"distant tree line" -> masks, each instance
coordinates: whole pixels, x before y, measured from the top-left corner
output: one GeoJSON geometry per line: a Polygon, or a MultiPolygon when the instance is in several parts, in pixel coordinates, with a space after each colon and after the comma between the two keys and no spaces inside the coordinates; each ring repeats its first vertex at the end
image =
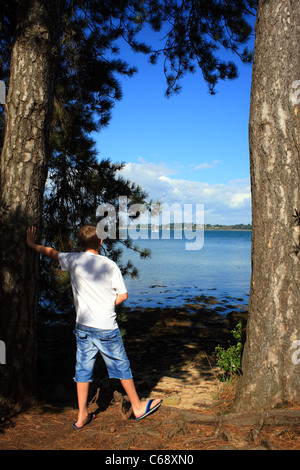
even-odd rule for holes
{"type": "MultiPolygon", "coordinates": [[[[231,225],[215,224],[204,224],[204,226],[199,226],[199,224],[195,224],[189,223],[190,224],[180,223],[175,223],[171,223],[167,225],[162,224],[155,228],[161,230],[163,229],[178,230],[182,230],[186,229],[195,230],[204,228],[204,230],[243,230],[247,231],[252,230],[252,224],[235,224],[231,225]]],[[[146,224],[137,224],[135,229],[146,229],[150,227],[146,224]]]]}
{"type": "Polygon", "coordinates": [[[237,224],[231,225],[213,224],[205,224],[204,229],[209,230],[244,230],[249,231],[247,230],[252,230],[252,224],[237,224]]]}

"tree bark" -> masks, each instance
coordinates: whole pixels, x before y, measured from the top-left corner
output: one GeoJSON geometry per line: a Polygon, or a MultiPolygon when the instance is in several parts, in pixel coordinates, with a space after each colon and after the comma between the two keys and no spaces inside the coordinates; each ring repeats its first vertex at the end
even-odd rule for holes
{"type": "Polygon", "coordinates": [[[300,403],[300,366],[295,347],[300,347],[300,317],[299,228],[294,217],[295,209],[300,210],[299,192],[300,188],[300,113],[295,82],[300,79],[300,5],[298,0],[261,0],[258,8],[250,110],[249,133],[253,226],[252,237],[252,269],[247,336],[243,357],[243,376],[238,384],[235,409],[239,411],[268,409],[287,402],[300,403]]]}
{"type": "Polygon", "coordinates": [[[0,366],[0,397],[24,404],[35,392],[36,343],[36,318],[38,287],[38,258],[26,245],[26,229],[28,225],[34,224],[39,226],[42,206],[42,201],[47,171],[46,159],[48,150],[48,138],[52,112],[56,66],[58,51],[61,0],[19,0],[17,24],[11,57],[10,80],[5,109],[5,133],[3,150],[1,156],[1,285],[0,336],[6,347],[6,364],[0,366]]]}

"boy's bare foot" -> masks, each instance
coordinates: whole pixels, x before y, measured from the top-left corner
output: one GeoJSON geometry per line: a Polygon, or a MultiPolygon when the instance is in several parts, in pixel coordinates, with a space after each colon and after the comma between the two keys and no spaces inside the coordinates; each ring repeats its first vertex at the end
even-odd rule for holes
{"type": "Polygon", "coordinates": [[[154,411],[162,404],[162,400],[160,399],[149,399],[151,400],[141,402],[141,407],[139,408],[133,409],[134,414],[136,419],[138,420],[143,418],[147,416],[154,411]]]}

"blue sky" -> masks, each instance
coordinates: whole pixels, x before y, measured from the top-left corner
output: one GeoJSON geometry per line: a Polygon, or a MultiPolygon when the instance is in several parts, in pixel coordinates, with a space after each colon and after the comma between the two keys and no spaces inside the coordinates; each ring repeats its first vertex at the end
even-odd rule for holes
{"type": "Polygon", "coordinates": [[[239,68],[239,78],[232,81],[219,82],[216,88],[217,94],[213,96],[209,95],[207,86],[202,77],[200,69],[195,75],[186,75],[181,83],[182,89],[179,95],[175,95],[170,98],[165,97],[166,84],[162,64],[150,65],[144,55],[133,53],[124,46],[119,57],[138,67],[138,72],[134,77],[120,79],[123,92],[123,99],[115,104],[109,126],[95,136],[100,159],[107,158],[114,162],[125,162],[125,166],[122,175],[142,186],[148,193],[150,198],[169,205],[176,204],[204,204],[205,216],[205,223],[220,224],[251,223],[250,176],[249,162],[248,131],[252,66],[243,64],[232,56],[239,68]]]}

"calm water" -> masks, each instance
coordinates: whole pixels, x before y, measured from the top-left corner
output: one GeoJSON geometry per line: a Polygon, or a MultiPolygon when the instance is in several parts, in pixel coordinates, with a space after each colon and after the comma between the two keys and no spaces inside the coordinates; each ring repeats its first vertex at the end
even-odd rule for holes
{"type": "MultiPolygon", "coordinates": [[[[250,285],[251,267],[251,232],[241,231],[205,231],[203,248],[199,250],[185,250],[187,240],[174,238],[168,239],[141,239],[135,241],[142,248],[149,248],[152,253],[151,258],[141,260],[136,253],[131,253],[130,258],[139,271],[139,278],[134,280],[128,278],[124,279],[130,295],[125,305],[146,307],[153,306],[181,306],[191,300],[196,296],[203,294],[216,297],[220,300],[226,300],[247,305],[250,285]]],[[[128,259],[128,255],[124,255],[124,260],[128,259]]]]}

